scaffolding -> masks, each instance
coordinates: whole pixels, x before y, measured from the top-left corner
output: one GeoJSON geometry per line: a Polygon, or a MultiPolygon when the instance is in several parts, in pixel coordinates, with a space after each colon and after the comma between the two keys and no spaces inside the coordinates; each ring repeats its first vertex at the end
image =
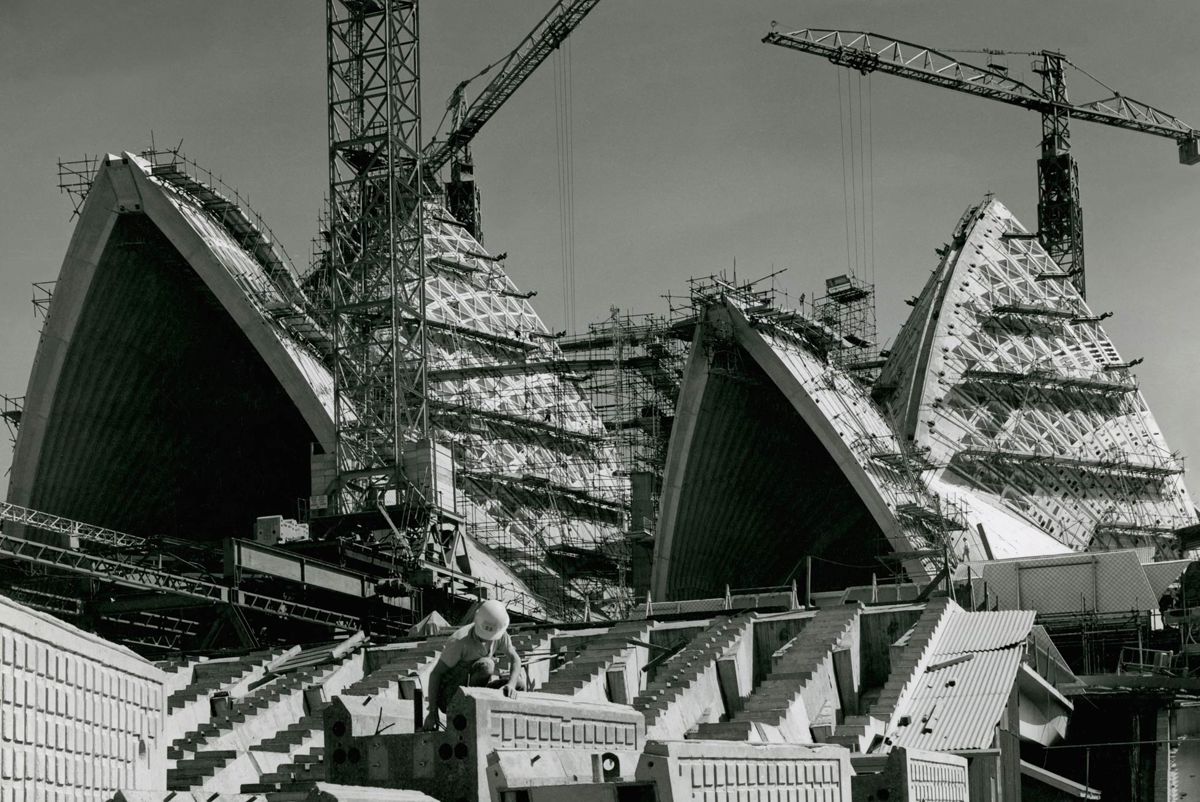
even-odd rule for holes
{"type": "Polygon", "coordinates": [[[61,192],[67,194],[72,204],[71,220],[77,217],[90,189],[103,157],[85,155],[82,159],[65,161],[58,159],[58,187],[61,192]]]}
{"type": "Polygon", "coordinates": [[[23,412],[24,396],[17,397],[0,394],[0,417],[3,421],[8,431],[12,445],[15,448],[20,423],[23,412]]]}
{"type": "Polygon", "coordinates": [[[56,280],[49,280],[47,281],[38,281],[32,283],[32,304],[34,308],[36,317],[40,318],[43,322],[49,319],[50,306],[53,296],[56,284],[56,280]]]}
{"type": "Polygon", "coordinates": [[[1154,547],[1159,558],[1177,557],[1177,545],[1169,529],[1195,520],[1182,480],[1182,461],[1168,449],[1139,390],[1133,369],[1141,360],[1124,360],[1100,325],[1111,313],[1093,313],[1063,270],[1003,206],[990,201],[965,213],[935,275],[916,302],[917,310],[897,340],[895,369],[889,365],[876,389],[894,419],[916,443],[931,449],[931,461],[976,489],[983,491],[1072,549],[1154,547]],[[920,391],[906,395],[888,392],[899,386],[920,391]]]}
{"type": "Polygon", "coordinates": [[[814,304],[815,317],[835,332],[839,338],[828,354],[832,363],[869,384],[876,379],[885,360],[877,341],[875,295],[874,286],[852,275],[838,275],[825,281],[826,295],[816,300],[814,304]]]}
{"type": "Polygon", "coordinates": [[[653,532],[666,455],[688,348],[688,328],[659,315],[623,313],[613,308],[607,320],[589,325],[588,331],[558,341],[563,357],[590,403],[605,425],[607,440],[616,451],[629,485],[630,526],[633,531],[653,532]]]}

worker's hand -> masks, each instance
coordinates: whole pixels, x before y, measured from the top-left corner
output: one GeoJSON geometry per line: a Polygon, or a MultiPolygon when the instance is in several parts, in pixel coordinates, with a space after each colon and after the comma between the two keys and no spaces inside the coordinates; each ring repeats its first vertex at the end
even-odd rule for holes
{"type": "Polygon", "coordinates": [[[425,720],[422,729],[427,732],[437,731],[442,729],[442,724],[438,710],[435,708],[430,711],[425,720]]]}
{"type": "Polygon", "coordinates": [[[515,682],[511,681],[503,687],[502,692],[507,698],[516,698],[518,694],[515,682]]]}

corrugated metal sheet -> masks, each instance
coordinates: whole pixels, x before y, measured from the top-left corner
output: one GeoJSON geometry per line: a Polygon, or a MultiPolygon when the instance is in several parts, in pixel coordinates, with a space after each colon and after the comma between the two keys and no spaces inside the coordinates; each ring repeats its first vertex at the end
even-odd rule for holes
{"type": "Polygon", "coordinates": [[[938,751],[987,748],[991,746],[995,728],[1008,700],[1022,656],[1020,645],[1007,648],[969,653],[969,658],[938,669],[939,660],[934,660],[932,670],[927,669],[917,681],[900,708],[908,723],[895,729],[891,734],[895,745],[938,751]]]}
{"type": "Polygon", "coordinates": [[[897,727],[892,736],[896,745],[930,750],[981,749],[991,746],[994,730],[1009,698],[1024,651],[1024,645],[1033,630],[1035,614],[1031,611],[970,612],[959,609],[951,609],[932,646],[929,665],[906,693],[898,708],[906,724],[897,727]]]}
{"type": "Polygon", "coordinates": [[[1032,611],[1012,611],[976,612],[954,611],[946,622],[935,646],[935,655],[948,657],[967,652],[993,650],[1010,647],[1024,642],[1031,632],[1036,614],[1032,611]]]}

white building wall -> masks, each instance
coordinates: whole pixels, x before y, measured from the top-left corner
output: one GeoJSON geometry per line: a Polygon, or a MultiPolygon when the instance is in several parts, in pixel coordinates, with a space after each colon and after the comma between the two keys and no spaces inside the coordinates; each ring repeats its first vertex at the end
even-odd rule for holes
{"type": "Polygon", "coordinates": [[[166,787],[166,744],[163,739],[166,675],[149,662],[125,648],[0,596],[0,802],[59,802],[110,799],[116,791],[161,789],[166,787]]]}

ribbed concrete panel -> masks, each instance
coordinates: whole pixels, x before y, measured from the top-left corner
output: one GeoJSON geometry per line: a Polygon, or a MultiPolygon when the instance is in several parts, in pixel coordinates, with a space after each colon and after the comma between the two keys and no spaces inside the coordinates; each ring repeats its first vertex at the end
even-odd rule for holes
{"type": "Polygon", "coordinates": [[[164,728],[166,713],[165,674],[144,659],[122,647],[0,596],[0,795],[5,800],[69,799],[102,802],[121,789],[153,790],[164,787],[166,771],[164,728]]]}
{"type": "Polygon", "coordinates": [[[944,484],[1016,514],[1076,550],[1153,546],[1161,557],[1176,553],[1172,530],[1196,521],[1178,456],[1171,452],[1138,387],[1129,362],[1122,359],[1100,323],[1106,316],[1095,313],[1034,238],[998,200],[990,199],[966,212],[901,332],[874,390],[901,438],[926,455],[944,484]]]}

